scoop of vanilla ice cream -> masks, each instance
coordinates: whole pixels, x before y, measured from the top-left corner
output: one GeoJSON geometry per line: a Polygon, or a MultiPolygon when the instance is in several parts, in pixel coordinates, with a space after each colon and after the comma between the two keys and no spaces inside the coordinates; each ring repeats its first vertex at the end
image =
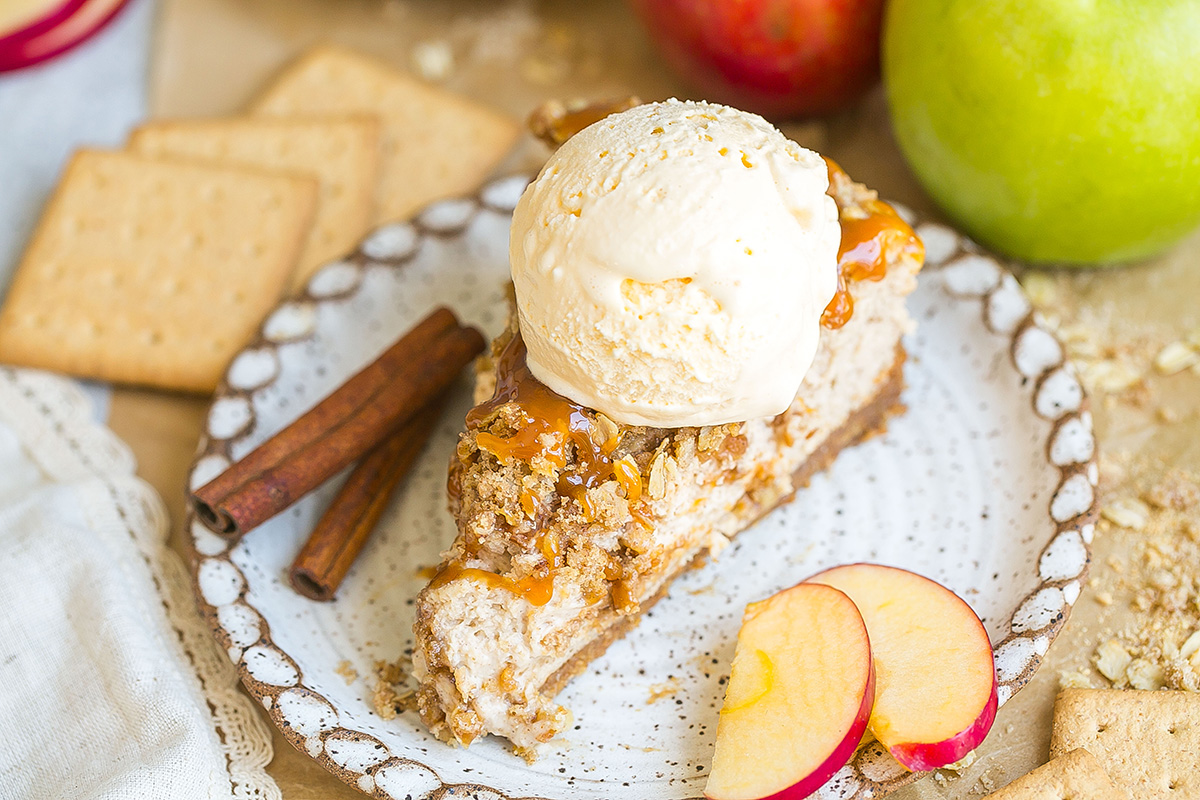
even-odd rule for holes
{"type": "Polygon", "coordinates": [[[672,100],[644,105],[608,117],[573,136],[555,153],[516,205],[511,232],[510,257],[521,329],[532,374],[556,392],[625,424],[663,427],[711,425],[779,414],[790,406],[815,355],[820,332],[820,315],[836,291],[840,226],[823,159],[786,138],[761,117],[717,104],[672,100]]]}

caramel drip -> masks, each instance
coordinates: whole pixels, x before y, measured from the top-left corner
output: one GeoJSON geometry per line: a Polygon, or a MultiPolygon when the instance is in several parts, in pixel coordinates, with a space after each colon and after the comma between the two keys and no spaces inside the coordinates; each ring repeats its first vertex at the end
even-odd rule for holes
{"type": "MultiPolygon", "coordinates": [[[[640,499],[642,489],[640,472],[628,461],[612,459],[620,436],[603,440],[599,427],[585,408],[552,391],[533,376],[526,363],[526,348],[519,334],[514,334],[498,357],[496,390],[492,398],[469,411],[465,420],[469,428],[478,428],[488,423],[504,404],[512,403],[519,413],[517,430],[506,438],[487,431],[477,431],[476,440],[478,447],[503,461],[515,458],[528,461],[541,455],[561,471],[555,487],[558,495],[576,500],[589,520],[595,519],[597,510],[587,496],[587,490],[614,479],[623,487],[629,501],[640,499]],[[575,464],[568,466],[568,445],[574,445],[575,464]]],[[[457,577],[471,577],[490,587],[503,588],[523,596],[534,606],[544,605],[553,596],[553,572],[565,563],[559,539],[540,525],[541,501],[523,488],[518,496],[523,512],[539,526],[535,545],[546,560],[545,574],[516,580],[480,569],[468,568],[453,562],[443,567],[431,584],[433,588],[457,577]]]]}
{"type": "Polygon", "coordinates": [[[527,125],[533,135],[552,148],[556,148],[583,129],[613,114],[641,105],[641,100],[634,95],[622,98],[601,101],[568,110],[559,102],[551,101],[536,109],[529,117],[527,125]]]}
{"type": "Polygon", "coordinates": [[[543,606],[553,597],[553,575],[549,570],[543,575],[532,575],[517,580],[482,569],[465,567],[455,562],[450,562],[440,569],[429,584],[428,589],[433,590],[451,581],[461,578],[471,578],[491,588],[501,588],[524,597],[532,606],[543,606]]]}
{"type": "MultiPolygon", "coordinates": [[[[478,446],[504,462],[513,458],[528,461],[541,455],[562,471],[556,485],[558,493],[578,500],[591,520],[593,516],[586,500],[586,491],[614,478],[629,491],[633,485],[627,464],[613,461],[612,454],[619,442],[619,435],[602,441],[599,428],[586,408],[552,391],[533,376],[526,363],[526,349],[520,334],[514,334],[499,356],[497,367],[497,387],[492,398],[468,412],[466,419],[468,427],[478,427],[486,423],[504,404],[513,403],[520,415],[518,430],[505,439],[487,431],[479,431],[476,436],[478,446]],[[568,443],[575,446],[575,464],[567,468],[568,443]]],[[[640,496],[640,475],[637,475],[637,492],[640,496]]]]}
{"type": "MultiPolygon", "coordinates": [[[[842,236],[838,254],[838,278],[837,289],[834,296],[822,314],[821,324],[828,329],[837,329],[846,324],[852,316],[854,305],[851,289],[853,283],[865,280],[878,281],[886,276],[889,246],[897,242],[902,249],[919,257],[923,252],[923,246],[910,226],[901,219],[890,205],[878,200],[869,200],[862,204],[867,216],[852,215],[838,201],[839,214],[842,236]]],[[[837,187],[850,182],[849,178],[833,160],[826,159],[829,175],[830,195],[838,200],[837,187]]]]}
{"type": "Polygon", "coordinates": [[[611,593],[613,605],[619,612],[630,612],[637,606],[637,602],[633,595],[629,583],[624,579],[614,581],[611,585],[611,593]]]}

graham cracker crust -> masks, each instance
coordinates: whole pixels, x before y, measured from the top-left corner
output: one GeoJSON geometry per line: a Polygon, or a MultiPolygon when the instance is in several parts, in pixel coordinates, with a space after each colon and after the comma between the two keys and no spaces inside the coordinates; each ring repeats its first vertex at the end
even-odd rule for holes
{"type": "MultiPolygon", "coordinates": [[[[878,390],[871,400],[854,411],[843,425],[833,431],[825,440],[793,474],[793,484],[797,489],[807,487],[813,476],[832,465],[842,450],[886,431],[887,419],[903,411],[900,395],[904,387],[903,372],[906,354],[902,344],[897,344],[895,361],[879,384],[878,390]]],[[[620,616],[599,636],[583,647],[543,683],[541,690],[547,697],[556,695],[575,677],[583,673],[591,661],[602,655],[609,646],[637,626],[642,615],[669,592],[671,583],[681,574],[702,564],[709,554],[705,549],[691,562],[667,578],[661,589],[641,604],[638,614],[620,616]]],[[[766,510],[747,527],[794,498],[794,492],[766,510]]]]}

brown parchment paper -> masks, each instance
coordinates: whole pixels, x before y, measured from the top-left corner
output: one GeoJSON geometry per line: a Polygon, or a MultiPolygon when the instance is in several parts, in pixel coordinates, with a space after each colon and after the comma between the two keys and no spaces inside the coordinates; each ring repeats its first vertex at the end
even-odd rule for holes
{"type": "MultiPolygon", "coordinates": [[[[152,108],[156,118],[235,114],[279,65],[310,44],[329,39],[378,55],[405,69],[424,68],[448,88],[466,93],[522,117],[543,99],[618,95],[634,92],[649,100],[690,92],[669,75],[623,2],[616,0],[491,0],[161,0],[151,80],[152,108]],[[431,48],[443,56],[448,46],[453,65],[419,60],[431,48]]],[[[1104,487],[1110,496],[1126,492],[1138,480],[1149,481],[1171,463],[1200,473],[1200,372],[1161,377],[1150,364],[1157,349],[1200,325],[1200,236],[1196,236],[1153,262],[1123,269],[1083,273],[1039,273],[1037,300],[1044,313],[1062,321],[1080,340],[1079,351],[1094,360],[1116,359],[1139,373],[1133,386],[1107,385],[1093,397],[1096,422],[1105,455],[1104,487]]],[[[1142,544],[1137,533],[1103,523],[1095,541],[1092,587],[1086,588],[1066,628],[1033,681],[1001,710],[995,727],[972,764],[959,773],[943,772],[895,794],[896,799],[979,797],[1046,761],[1053,700],[1064,672],[1090,675],[1096,686],[1107,685],[1091,668],[1095,646],[1113,633],[1145,623],[1120,591],[1108,606],[1095,599],[1136,564],[1142,544]]],[[[181,525],[185,477],[203,421],[206,401],[165,394],[121,389],[114,394],[110,425],[136,451],[140,472],[163,496],[174,519],[173,544],[184,553],[181,525]]],[[[889,197],[926,212],[935,211],[906,168],[889,134],[885,101],[878,89],[854,110],[827,121],[782,126],[793,138],[836,159],[849,173],[889,197]]],[[[361,798],[276,734],[271,771],[287,800],[361,798]]],[[[508,168],[536,167],[545,154],[529,142],[509,162],[508,168]]]]}

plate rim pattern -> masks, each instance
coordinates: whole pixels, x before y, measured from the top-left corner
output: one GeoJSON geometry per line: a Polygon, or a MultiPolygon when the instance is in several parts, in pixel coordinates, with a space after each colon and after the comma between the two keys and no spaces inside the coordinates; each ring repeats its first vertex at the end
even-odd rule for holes
{"type": "MultiPolygon", "coordinates": [[[[1097,513],[1098,457],[1088,398],[1060,343],[1030,303],[1013,275],[994,257],[946,225],[920,219],[900,203],[891,204],[914,226],[927,247],[924,274],[935,273],[947,296],[956,301],[977,304],[986,330],[1009,338],[1009,364],[1032,386],[1033,413],[1052,424],[1044,452],[1059,479],[1046,512],[1051,534],[1037,561],[1038,585],[1019,602],[1003,628],[1007,633],[994,645],[1000,706],[1030,681],[1068,617],[1087,576],[1097,513]]],[[[233,664],[247,692],[262,705],[286,739],[348,785],[380,800],[398,796],[389,790],[393,783],[414,800],[436,800],[469,795],[488,800],[527,800],[478,783],[447,783],[430,767],[414,759],[396,756],[376,736],[339,725],[337,708],[306,684],[300,666],[272,641],[270,624],[247,599],[248,582],[229,556],[234,546],[205,530],[189,509],[184,521],[197,607],[233,664]],[[315,714],[316,724],[297,725],[285,716],[285,708],[298,704],[315,714]],[[270,665],[255,671],[253,663],[270,665]]],[[[346,299],[359,290],[366,270],[401,268],[416,256],[424,239],[459,237],[480,212],[510,214],[531,174],[515,174],[488,181],[476,194],[434,202],[407,222],[388,223],[367,234],[353,254],[321,267],[299,294],[284,299],[266,318],[254,339],[233,359],[216,391],[187,479],[194,489],[229,464],[232,444],[255,429],[254,394],[272,385],[281,372],[278,348],[313,336],[318,306],[346,299]]],[[[879,744],[864,746],[815,796],[845,800],[877,798],[922,777],[901,768],[879,744]]]]}

